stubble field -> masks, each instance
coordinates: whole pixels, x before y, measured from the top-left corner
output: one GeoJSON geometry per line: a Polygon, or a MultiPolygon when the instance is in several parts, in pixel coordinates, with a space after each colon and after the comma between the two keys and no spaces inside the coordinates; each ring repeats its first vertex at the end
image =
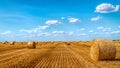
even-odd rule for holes
{"type": "Polygon", "coordinates": [[[115,60],[111,60],[97,61],[93,61],[90,57],[90,50],[91,42],[38,42],[37,47],[36,49],[28,49],[27,46],[27,42],[16,42],[15,45],[11,45],[8,43],[2,44],[4,43],[0,43],[0,68],[120,68],[120,41],[114,41],[115,43],[116,49],[117,51],[115,60]]]}

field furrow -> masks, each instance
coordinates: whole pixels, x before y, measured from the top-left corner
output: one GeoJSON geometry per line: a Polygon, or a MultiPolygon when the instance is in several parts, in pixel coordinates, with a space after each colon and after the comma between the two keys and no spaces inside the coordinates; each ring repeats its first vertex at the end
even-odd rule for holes
{"type": "Polygon", "coordinates": [[[0,58],[0,62],[6,61],[11,59],[22,55],[30,51],[25,49],[23,50],[16,51],[11,53],[5,54],[2,56],[1,54],[0,58]]]}
{"type": "Polygon", "coordinates": [[[1,58],[2,57],[9,56],[10,55],[14,55],[16,53],[22,52],[23,50],[23,52],[27,50],[26,47],[25,49],[21,49],[10,51],[6,53],[2,53],[2,55],[0,52],[0,60],[1,58]]]}
{"type": "Polygon", "coordinates": [[[52,51],[47,53],[46,56],[42,57],[42,60],[37,64],[35,68],[49,68],[47,67],[52,68],[77,68],[77,67],[81,68],[83,66],[79,60],[73,55],[75,54],[73,54],[63,45],[58,45],[60,46],[56,46],[52,51]]]}

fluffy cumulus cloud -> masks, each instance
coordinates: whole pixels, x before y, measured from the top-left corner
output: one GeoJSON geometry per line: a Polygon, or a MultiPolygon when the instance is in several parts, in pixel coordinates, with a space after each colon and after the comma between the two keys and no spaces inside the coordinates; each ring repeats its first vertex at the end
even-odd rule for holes
{"type": "Polygon", "coordinates": [[[66,18],[65,17],[61,17],[62,20],[66,18]]]}
{"type": "Polygon", "coordinates": [[[120,26],[117,27],[120,28],[120,26]]]}
{"type": "Polygon", "coordinates": [[[9,35],[13,33],[10,31],[6,31],[1,33],[0,34],[1,35],[9,35]]]}
{"type": "Polygon", "coordinates": [[[54,31],[51,33],[56,34],[65,34],[65,32],[63,31],[54,31]]]}
{"type": "Polygon", "coordinates": [[[74,33],[73,32],[69,32],[68,35],[73,35],[74,33]]]}
{"type": "Polygon", "coordinates": [[[85,28],[80,28],[80,30],[85,30],[85,28]]]}
{"type": "Polygon", "coordinates": [[[96,28],[99,30],[101,30],[105,28],[101,26],[96,28]]]}
{"type": "Polygon", "coordinates": [[[21,29],[20,32],[32,33],[37,31],[34,30],[29,30],[21,29]]]}
{"type": "Polygon", "coordinates": [[[109,32],[113,29],[111,28],[104,28],[103,31],[105,32],[109,32]]]}
{"type": "Polygon", "coordinates": [[[46,32],[45,33],[41,33],[37,34],[38,37],[45,36],[51,36],[51,34],[46,32]]]}
{"type": "Polygon", "coordinates": [[[89,33],[93,33],[95,31],[91,30],[90,29],[89,33]]]}
{"type": "Polygon", "coordinates": [[[101,3],[103,4],[99,4],[96,8],[95,12],[104,13],[117,12],[119,10],[120,6],[120,5],[113,6],[112,4],[106,3],[101,3]]]}
{"type": "Polygon", "coordinates": [[[50,20],[46,21],[47,26],[48,25],[51,25],[60,24],[61,22],[57,20],[50,20]]]}
{"type": "Polygon", "coordinates": [[[89,35],[85,33],[82,33],[78,34],[78,36],[85,36],[89,35]]]}
{"type": "Polygon", "coordinates": [[[42,32],[40,31],[48,28],[50,27],[46,25],[44,26],[40,26],[36,28],[28,30],[23,30],[25,29],[20,30],[20,32],[33,33],[42,32]]]}
{"type": "Polygon", "coordinates": [[[73,35],[73,32],[69,32],[61,31],[53,31],[52,34],[54,36],[61,36],[65,35],[69,36],[73,35]]]}
{"type": "Polygon", "coordinates": [[[111,28],[101,27],[97,27],[98,30],[102,30],[104,32],[109,32],[113,29],[111,28]]]}
{"type": "Polygon", "coordinates": [[[43,29],[43,30],[48,28],[50,27],[46,25],[44,26],[40,26],[37,28],[35,29],[43,29]]]}
{"type": "Polygon", "coordinates": [[[97,21],[101,19],[101,18],[102,17],[99,16],[91,18],[91,21],[97,21]]]}
{"type": "Polygon", "coordinates": [[[71,23],[75,23],[81,21],[79,19],[75,18],[68,18],[69,22],[71,23]]]}
{"type": "Polygon", "coordinates": [[[112,34],[120,34],[120,31],[114,31],[112,32],[110,33],[112,34]]]}

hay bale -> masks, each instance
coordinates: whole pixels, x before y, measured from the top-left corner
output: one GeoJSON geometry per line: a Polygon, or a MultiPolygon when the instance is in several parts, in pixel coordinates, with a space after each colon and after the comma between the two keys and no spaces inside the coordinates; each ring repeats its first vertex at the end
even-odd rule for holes
{"type": "Polygon", "coordinates": [[[4,44],[9,43],[6,41],[4,42],[1,43],[4,44]]]}
{"type": "Polygon", "coordinates": [[[2,42],[2,44],[6,44],[6,42],[2,42]]]}
{"type": "Polygon", "coordinates": [[[69,46],[70,45],[72,44],[69,42],[65,42],[65,44],[69,46]]]}
{"type": "Polygon", "coordinates": [[[114,42],[112,40],[102,39],[96,39],[91,42],[93,42],[90,50],[90,55],[93,60],[106,60],[115,59],[116,54],[116,50],[114,42]]]}
{"type": "Polygon", "coordinates": [[[36,47],[36,43],[34,42],[28,42],[28,46],[26,46],[30,49],[35,49],[36,47]]]}
{"type": "Polygon", "coordinates": [[[67,45],[71,45],[71,43],[67,43],[67,45]]]}
{"type": "Polygon", "coordinates": [[[10,45],[15,45],[15,42],[13,41],[14,42],[10,42],[10,45]]]}
{"type": "Polygon", "coordinates": [[[39,42],[35,42],[37,46],[38,43],[39,42]]]}

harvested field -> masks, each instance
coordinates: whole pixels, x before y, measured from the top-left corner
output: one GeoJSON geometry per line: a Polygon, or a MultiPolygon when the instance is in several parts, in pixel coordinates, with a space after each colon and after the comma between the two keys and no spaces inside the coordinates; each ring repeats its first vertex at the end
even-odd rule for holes
{"type": "Polygon", "coordinates": [[[113,41],[115,42],[116,50],[116,58],[113,60],[96,61],[92,60],[90,56],[90,52],[91,42],[38,42],[36,49],[28,49],[27,46],[27,42],[16,42],[14,46],[12,46],[8,43],[2,44],[4,43],[0,43],[0,68],[120,68],[120,41],[113,41]]]}

